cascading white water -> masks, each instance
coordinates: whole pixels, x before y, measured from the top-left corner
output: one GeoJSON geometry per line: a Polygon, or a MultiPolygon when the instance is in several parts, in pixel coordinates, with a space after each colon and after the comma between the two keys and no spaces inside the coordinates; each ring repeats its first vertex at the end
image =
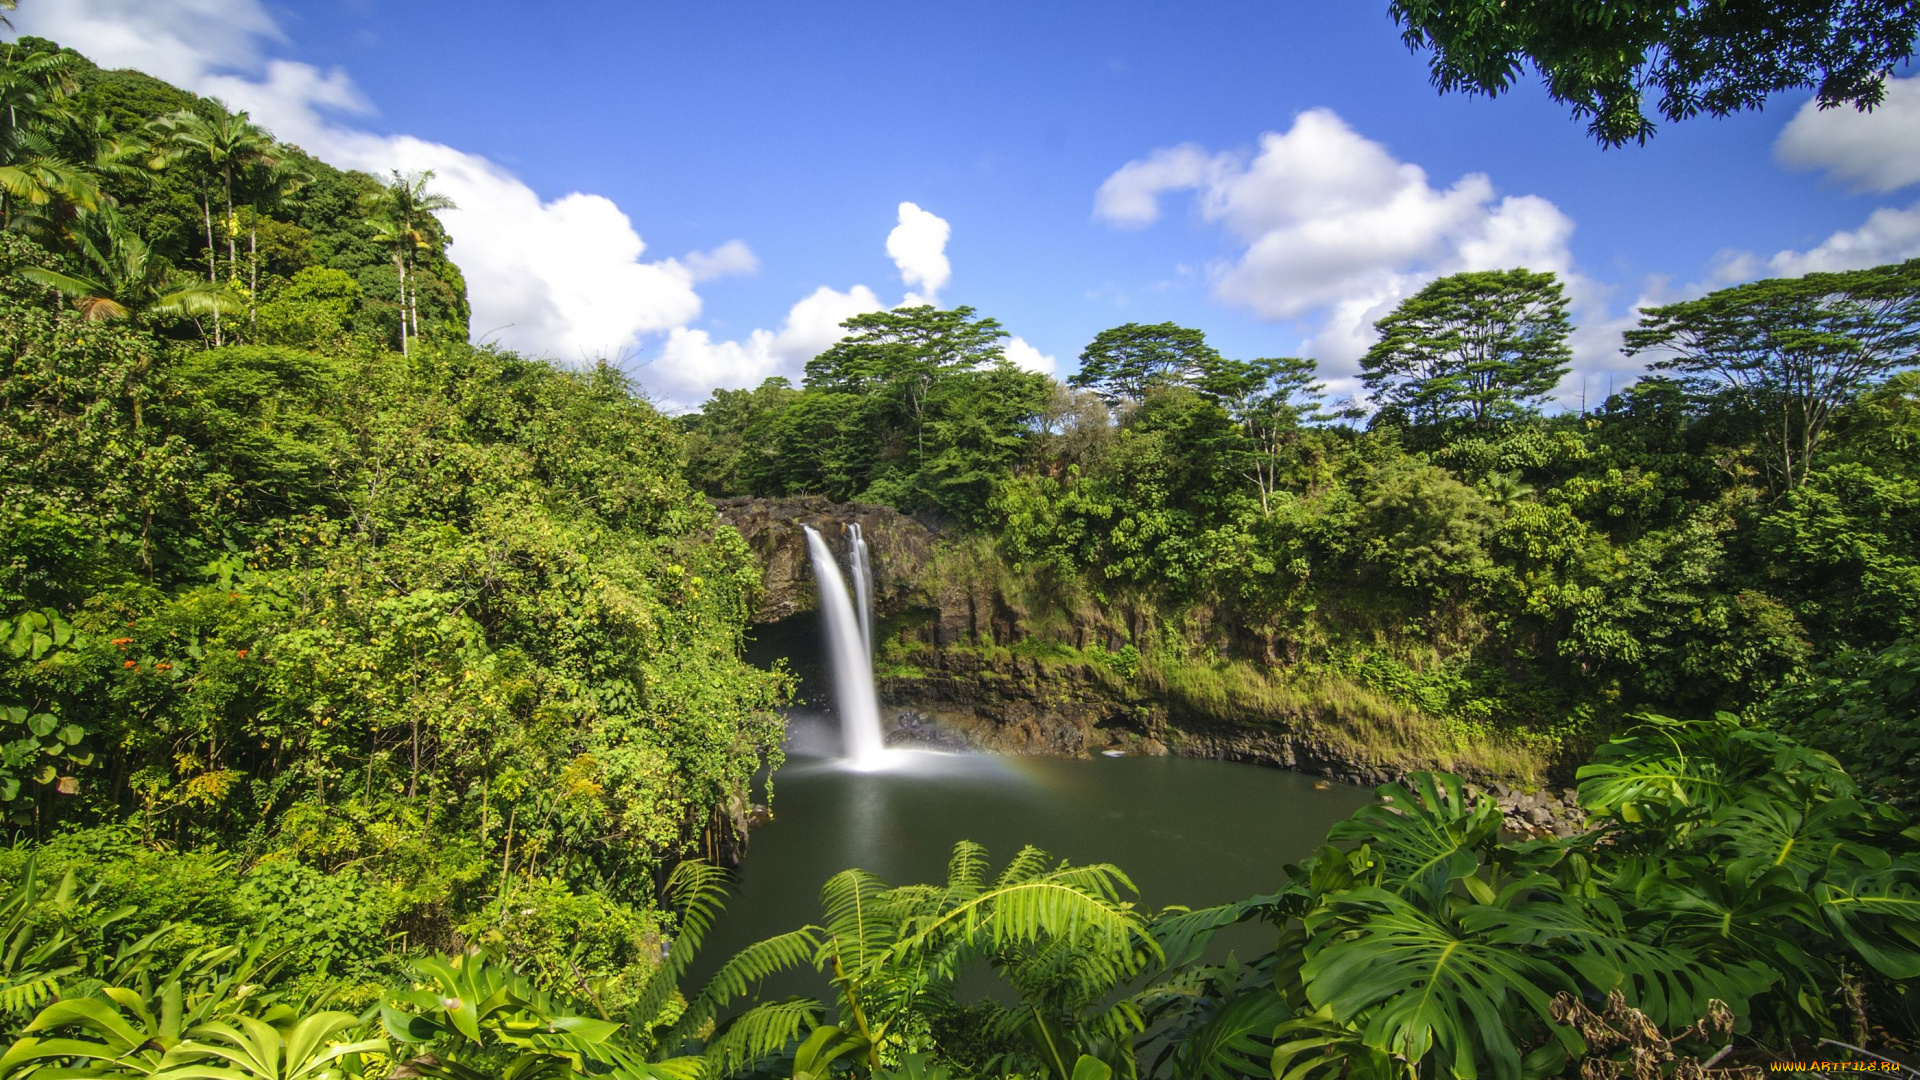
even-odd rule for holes
{"type": "MultiPolygon", "coordinates": [[[[827,631],[827,644],[834,684],[834,690],[846,745],[846,754],[856,768],[878,767],[887,755],[881,730],[871,656],[863,620],[856,615],[852,598],[832,552],[820,534],[811,527],[804,527],[827,631]]],[[[862,600],[865,594],[862,542],[857,548],[855,576],[862,580],[862,600]]]]}
{"type": "Polygon", "coordinates": [[[872,618],[872,576],[868,546],[865,541],[862,528],[857,522],[850,525],[850,559],[855,595],[856,609],[863,641],[871,664],[873,651],[872,618]]]}

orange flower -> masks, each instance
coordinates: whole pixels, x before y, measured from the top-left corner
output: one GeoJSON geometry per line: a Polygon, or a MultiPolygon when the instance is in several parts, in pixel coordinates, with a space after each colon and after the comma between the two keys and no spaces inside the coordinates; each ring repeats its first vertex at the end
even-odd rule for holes
{"type": "Polygon", "coordinates": [[[129,660],[124,662],[123,668],[132,669],[138,666],[137,661],[133,660],[129,660]]]}
{"type": "Polygon", "coordinates": [[[133,640],[129,637],[113,638],[111,643],[123,649],[133,640]]]}
{"type": "Polygon", "coordinates": [[[237,651],[237,658],[244,660],[248,655],[248,650],[242,649],[237,651]]]}
{"type": "Polygon", "coordinates": [[[171,670],[172,666],[170,663],[161,662],[154,665],[156,670],[161,671],[171,670]]]}

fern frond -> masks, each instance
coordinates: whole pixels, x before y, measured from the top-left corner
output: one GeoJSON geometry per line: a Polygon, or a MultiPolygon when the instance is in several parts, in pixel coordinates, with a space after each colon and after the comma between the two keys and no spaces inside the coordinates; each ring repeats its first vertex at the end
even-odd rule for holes
{"type": "Polygon", "coordinates": [[[692,1033],[733,1000],[746,995],[756,985],[773,974],[813,962],[822,945],[814,927],[809,926],[750,945],[734,955],[715,973],[675,1023],[668,1037],[669,1044],[692,1033]]]}
{"type": "Polygon", "coordinates": [[[722,1075],[748,1070],[780,1052],[817,1026],[822,1006],[815,1000],[795,997],[762,1004],[730,1020],[721,1027],[707,1045],[706,1056],[711,1066],[722,1075]]]}
{"type": "Polygon", "coordinates": [[[987,850],[978,843],[963,840],[956,844],[949,861],[947,887],[949,895],[959,899],[966,899],[976,895],[984,888],[989,866],[987,850]]]}
{"type": "Polygon", "coordinates": [[[883,960],[894,942],[898,924],[893,917],[894,906],[887,895],[891,891],[885,881],[870,872],[854,869],[835,874],[822,888],[821,897],[826,932],[832,943],[822,945],[822,949],[832,948],[843,967],[849,971],[867,971],[883,960]]]}
{"type": "Polygon", "coordinates": [[[1003,887],[1029,880],[1045,872],[1051,863],[1051,856],[1043,850],[1030,845],[1020,850],[995,882],[995,887],[1003,887]]]}
{"type": "Polygon", "coordinates": [[[637,1028],[649,1028],[655,1024],[696,956],[705,936],[724,907],[729,873],[699,860],[687,860],[678,865],[669,878],[666,888],[668,903],[680,910],[680,930],[659,968],[654,972],[639,998],[628,1012],[629,1021],[637,1028]]]}
{"type": "Polygon", "coordinates": [[[58,979],[79,969],[70,965],[58,971],[45,973],[0,989],[0,1012],[17,1013],[34,1009],[53,999],[57,995],[58,979]]]}

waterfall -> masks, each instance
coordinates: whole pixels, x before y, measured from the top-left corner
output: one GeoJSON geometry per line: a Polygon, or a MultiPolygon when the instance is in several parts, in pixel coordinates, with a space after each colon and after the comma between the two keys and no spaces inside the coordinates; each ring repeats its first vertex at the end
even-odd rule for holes
{"type": "Polygon", "coordinates": [[[865,611],[867,592],[863,541],[855,540],[855,576],[861,587],[862,611],[858,617],[846,583],[830,548],[815,528],[804,526],[827,633],[827,644],[837,705],[844,734],[847,756],[858,768],[878,765],[886,754],[880,723],[865,611]]]}
{"type": "Polygon", "coordinates": [[[861,527],[857,522],[850,526],[850,560],[854,583],[856,610],[863,642],[871,664],[874,643],[872,632],[872,576],[869,552],[861,527]]]}

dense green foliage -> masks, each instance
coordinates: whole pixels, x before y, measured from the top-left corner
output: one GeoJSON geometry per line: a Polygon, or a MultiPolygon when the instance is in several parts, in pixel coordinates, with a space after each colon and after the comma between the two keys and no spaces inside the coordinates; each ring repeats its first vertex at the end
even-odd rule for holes
{"type": "MultiPolygon", "coordinates": [[[[563,978],[543,987],[483,952],[413,959],[365,1014],[326,1011],[313,980],[288,979],[281,964],[325,949],[350,970],[374,943],[309,904],[297,928],[282,903],[288,868],[252,876],[228,905],[228,935],[247,914],[260,919],[251,947],[204,944],[166,968],[163,945],[188,926],[129,908],[107,910],[101,881],[43,877],[29,864],[0,911],[11,965],[0,1000],[14,1042],[0,1062],[13,1075],[56,1080],[72,1062],[96,1076],[195,1076],[216,1063],[227,1077],[380,1076],[849,1077],[1000,1075],[1068,1080],[1329,1077],[1546,1078],[1581,1063],[1584,1076],[1700,1076],[1703,1063],[1793,1059],[1823,1037],[1854,1046],[1911,1040],[1918,1021],[1904,984],[1920,976],[1920,826],[1860,793],[1829,757],[1728,719],[1689,724],[1648,716],[1643,728],[1604,747],[1581,772],[1580,801],[1599,824],[1577,838],[1503,841],[1498,808],[1451,776],[1417,773],[1342,824],[1274,893],[1204,910],[1142,911],[1118,868],[1057,864],[1030,847],[996,875],[978,845],[956,846],[944,884],[894,886],[858,869],[834,875],[821,890],[822,920],[742,949],[698,989],[675,990],[723,900],[720,874],[686,862],[667,887],[683,930],[639,990],[613,1001],[606,981],[563,978]],[[1268,922],[1275,947],[1245,962],[1209,956],[1208,943],[1224,926],[1268,922]],[[756,988],[772,973],[817,971],[826,997],[762,999],[756,988]],[[1001,988],[987,997],[961,989],[985,973],[1001,988]]],[[[178,856],[148,856],[142,877],[185,876],[178,856]]],[[[321,877],[303,887],[310,896],[338,883],[321,877]]]]}
{"type": "Polygon", "coordinates": [[[709,411],[686,419],[695,475],[711,493],[750,491],[760,494],[822,493],[834,498],[883,502],[911,510],[932,509],[964,522],[983,523],[994,486],[1021,455],[1029,428],[1047,401],[1047,379],[1015,368],[1003,355],[1001,326],[965,308],[949,311],[920,307],[857,316],[847,321],[848,335],[808,363],[806,392],[796,394],[782,378],[773,380],[754,391],[720,391],[709,411]]]}
{"type": "Polygon", "coordinates": [[[1365,430],[1325,403],[1310,359],[1222,357],[1196,329],[1130,323],[1096,337],[1071,388],[1008,364],[993,319],[924,307],[864,315],[792,385],[718,393],[701,413],[669,421],[607,367],[579,372],[472,346],[429,175],[377,179],[332,171],[215,104],[27,39],[0,56],[7,115],[0,192],[0,804],[13,845],[0,851],[0,1076],[185,1080],[883,1078],[1549,1077],[1698,1077],[1730,1047],[1740,1062],[1805,1053],[1821,1039],[1910,1048],[1920,967],[1920,831],[1910,821],[1920,580],[1920,384],[1911,373],[1915,265],[1743,287],[1649,313],[1635,347],[1666,349],[1680,380],[1647,379],[1591,412],[1548,418],[1535,411],[1565,361],[1566,305],[1552,276],[1513,271],[1443,278],[1386,319],[1369,370],[1389,404],[1365,430]],[[740,659],[759,570],[696,492],[815,493],[883,502],[948,523],[1060,610],[1123,625],[1124,648],[1087,647],[1119,675],[1266,670],[1359,683],[1442,725],[1598,745],[1578,779],[1591,832],[1526,842],[1502,837],[1498,806],[1453,776],[1418,771],[1340,827],[1271,894],[1203,911],[1141,909],[1120,869],[1061,865],[1029,848],[996,874],[977,845],[958,846],[944,884],[894,885],[855,869],[827,880],[820,922],[748,947],[698,987],[681,985],[725,898],[716,860],[736,838],[754,772],[777,760],[786,677],[740,659]],[[1274,949],[1222,965],[1206,946],[1220,928],[1269,922],[1274,949]],[[768,976],[810,969],[825,981],[820,998],[765,998],[768,976]],[[1649,705],[1746,711],[1693,725],[1629,713],[1649,705]]]}
{"type": "Polygon", "coordinates": [[[13,837],[48,841],[41,862],[86,874],[115,905],[142,897],[127,927],[183,926],[149,945],[162,967],[240,925],[264,921],[303,941],[282,964],[294,979],[390,976],[393,940],[417,949],[487,941],[541,982],[594,976],[619,1000],[658,965],[654,888],[686,854],[716,855],[736,840],[751,775],[778,746],[785,677],[743,663],[740,640],[759,575],[743,543],[685,483],[679,435],[610,368],[573,372],[468,345],[460,280],[447,261],[428,176],[379,181],[328,169],[217,106],[133,73],[104,71],[29,39],[0,56],[14,91],[15,144],[41,154],[42,189],[7,186],[12,227],[0,236],[0,799],[13,837]],[[115,162],[82,154],[82,133],[121,147],[115,162]]]}

